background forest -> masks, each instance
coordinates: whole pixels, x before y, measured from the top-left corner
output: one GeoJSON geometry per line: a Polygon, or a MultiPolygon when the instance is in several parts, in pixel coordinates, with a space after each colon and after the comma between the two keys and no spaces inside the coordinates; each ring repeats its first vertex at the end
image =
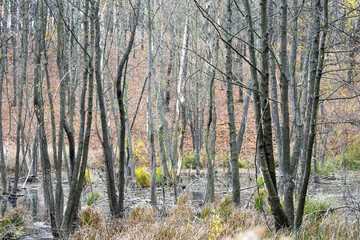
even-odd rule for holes
{"type": "Polygon", "coordinates": [[[0,0],[0,131],[1,201],[0,235],[2,239],[74,238],[79,239],[257,239],[267,238],[288,239],[359,239],[360,225],[359,177],[360,159],[360,99],[359,66],[360,28],[359,2],[351,0],[272,0],[136,0],[128,1],[106,0],[0,0]]]}

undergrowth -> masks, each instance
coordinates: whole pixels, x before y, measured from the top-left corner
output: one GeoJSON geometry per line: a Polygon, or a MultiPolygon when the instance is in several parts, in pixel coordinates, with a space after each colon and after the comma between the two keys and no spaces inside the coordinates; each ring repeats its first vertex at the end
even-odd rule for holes
{"type": "Polygon", "coordinates": [[[17,208],[13,210],[8,212],[5,216],[0,218],[0,239],[19,239],[22,231],[24,230],[24,213],[22,208],[17,208]]]}
{"type": "Polygon", "coordinates": [[[178,204],[171,208],[165,217],[161,217],[160,214],[149,205],[141,204],[136,205],[127,218],[106,224],[104,219],[97,208],[91,207],[84,210],[80,215],[80,221],[82,221],[79,228],[74,235],[74,239],[282,239],[358,239],[357,225],[355,221],[351,221],[338,211],[331,214],[323,214],[319,217],[312,217],[322,210],[327,209],[330,203],[328,200],[314,198],[307,203],[303,224],[300,230],[296,232],[287,230],[276,232],[272,228],[273,221],[269,215],[266,216],[252,209],[237,208],[232,205],[230,196],[222,200],[217,199],[215,203],[211,204],[206,204],[202,209],[202,211],[197,213],[194,207],[189,203],[190,195],[184,194],[179,199],[178,204]]]}
{"type": "Polygon", "coordinates": [[[140,167],[135,170],[135,174],[137,182],[140,186],[145,187],[150,186],[151,180],[151,174],[148,169],[149,168],[144,167],[140,167]]]}

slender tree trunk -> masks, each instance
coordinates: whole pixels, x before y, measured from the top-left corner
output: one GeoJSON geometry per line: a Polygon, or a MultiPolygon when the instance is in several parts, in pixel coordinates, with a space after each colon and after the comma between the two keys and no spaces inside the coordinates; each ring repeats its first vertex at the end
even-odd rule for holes
{"type": "Polygon", "coordinates": [[[37,31],[36,36],[37,41],[36,42],[35,60],[34,81],[34,108],[38,123],[40,135],[39,134],[40,144],[41,159],[42,173],[42,177],[44,192],[44,198],[49,208],[50,219],[52,232],[55,238],[59,237],[59,229],[57,229],[56,216],[55,201],[53,191],[51,176],[51,168],[50,161],[48,153],[48,147],[47,143],[45,126],[44,113],[43,101],[42,96],[42,82],[40,77],[41,53],[44,50],[45,44],[46,20],[47,12],[42,1],[38,1],[39,5],[41,11],[39,19],[37,23],[40,29],[37,31]]]}
{"type": "Polygon", "coordinates": [[[113,169],[114,167],[113,162],[111,145],[109,139],[109,135],[108,130],[106,113],[104,96],[103,95],[103,91],[100,71],[101,71],[100,61],[101,61],[100,36],[101,36],[100,31],[99,7],[97,2],[95,13],[95,30],[96,34],[95,39],[95,50],[96,54],[95,61],[95,67],[96,87],[97,93],[100,112],[101,117],[102,139],[102,144],[105,160],[105,164],[107,184],[108,197],[109,197],[110,210],[115,216],[120,214],[116,195],[116,191],[114,173],[113,169]]]}
{"type": "Polygon", "coordinates": [[[185,79],[186,75],[186,65],[188,48],[189,36],[189,15],[188,11],[189,5],[189,0],[187,0],[186,10],[186,14],[183,40],[181,57],[180,62],[179,76],[177,84],[176,97],[176,106],[175,121],[175,125],[173,139],[173,145],[172,149],[173,151],[173,155],[172,159],[173,161],[173,165],[176,166],[178,165],[178,169],[180,169],[181,165],[181,160],[179,164],[178,161],[178,135],[180,115],[180,110],[181,98],[183,98],[183,83],[185,79]]]}
{"type": "Polygon", "coordinates": [[[153,126],[152,97],[151,87],[152,83],[153,59],[152,52],[152,20],[151,22],[152,17],[151,4],[151,0],[148,0],[147,4],[148,12],[148,34],[149,32],[148,39],[148,70],[147,93],[147,110],[148,114],[147,114],[149,141],[150,142],[149,153],[151,169],[151,176],[152,174],[151,183],[151,204],[155,209],[157,205],[156,196],[156,166],[155,151],[154,128],[153,126]]]}
{"type": "Polygon", "coordinates": [[[14,184],[12,190],[12,194],[16,194],[17,190],[20,171],[20,137],[22,126],[22,118],[23,98],[23,94],[24,90],[23,87],[26,80],[27,74],[28,52],[28,38],[29,28],[28,30],[29,24],[29,12],[28,14],[29,7],[29,3],[24,3],[23,8],[23,12],[24,16],[23,21],[23,29],[21,39],[21,43],[22,61],[20,81],[20,85],[18,93],[18,117],[17,121],[16,142],[16,150],[15,165],[15,169],[14,184]]]}
{"type": "MultiPolygon", "coordinates": [[[[3,18],[0,14],[1,19],[0,24],[0,29],[3,34],[3,39],[1,42],[2,46],[1,51],[2,58],[0,60],[0,116],[2,116],[2,105],[3,97],[2,99],[3,89],[3,84],[5,76],[6,66],[7,45],[6,42],[8,29],[7,28],[8,8],[5,7],[5,13],[3,18]],[[1,26],[3,26],[3,29],[1,29],[1,26]]],[[[2,117],[0,117],[0,146],[1,168],[1,172],[2,194],[6,194],[7,192],[7,186],[6,169],[4,152],[3,143],[3,134],[2,130],[3,128],[2,121],[2,117]]]]}
{"type": "Polygon", "coordinates": [[[57,2],[58,6],[57,35],[58,39],[57,48],[57,65],[59,70],[60,92],[60,100],[59,104],[60,108],[60,115],[58,135],[57,158],[53,161],[55,162],[56,176],[56,207],[57,225],[61,226],[64,206],[64,199],[62,185],[62,158],[64,139],[64,125],[66,116],[65,115],[66,87],[69,82],[69,75],[67,69],[67,63],[66,52],[68,45],[65,29],[65,17],[64,15],[65,11],[64,2],[61,0],[57,2]]]}
{"type": "MultiPolygon", "coordinates": [[[[17,71],[18,66],[17,62],[18,62],[17,56],[18,48],[18,43],[17,34],[18,30],[17,23],[18,16],[17,11],[17,0],[12,0],[11,9],[11,29],[13,33],[12,36],[13,57],[13,93],[14,93],[13,97],[12,106],[16,106],[17,104],[17,81],[18,75],[17,76],[18,69],[17,71]]],[[[7,38],[5,32],[4,33],[4,40],[7,38]]]]}
{"type": "Polygon", "coordinates": [[[232,42],[232,38],[231,34],[232,30],[232,0],[227,0],[226,9],[227,14],[226,19],[226,28],[227,32],[226,41],[226,92],[227,100],[228,120],[230,143],[231,162],[232,182],[232,200],[236,205],[240,205],[240,190],[239,167],[237,149],[235,117],[233,94],[232,81],[233,83],[232,68],[232,51],[231,46],[232,42]]]}
{"type": "MultiPolygon", "coordinates": [[[[214,174],[215,156],[216,134],[216,119],[215,96],[215,85],[214,85],[216,74],[216,68],[218,64],[219,50],[219,37],[217,36],[215,47],[215,68],[211,70],[211,75],[209,87],[209,101],[208,120],[206,130],[205,140],[205,144],[207,156],[207,185],[206,189],[205,202],[215,202],[215,188],[214,184],[215,178],[214,174]],[[210,141],[208,140],[210,136],[210,141]]],[[[207,49],[208,47],[207,53],[209,62],[211,59],[211,51],[210,51],[212,43],[211,34],[212,36],[212,31],[208,29],[207,49]]],[[[207,10],[209,11],[209,6],[207,10]]]]}
{"type": "MultiPolygon", "coordinates": [[[[274,183],[274,176],[272,176],[269,164],[268,165],[269,160],[274,160],[268,158],[269,154],[266,154],[266,151],[262,121],[261,106],[261,101],[260,94],[264,94],[259,87],[256,64],[255,43],[254,30],[249,0],[244,0],[244,2],[246,13],[246,19],[248,24],[249,49],[250,60],[251,66],[250,70],[251,76],[254,82],[254,103],[255,117],[257,140],[257,160],[260,166],[261,171],[263,175],[265,185],[267,190],[269,194],[269,200],[272,213],[274,219],[275,227],[278,230],[284,227],[288,227],[289,223],[284,211],[281,205],[276,186],[276,180],[274,183]]],[[[266,26],[266,6],[265,1],[262,1],[261,10],[261,22],[262,32],[264,33],[266,26]]],[[[266,39],[264,35],[263,40],[263,44],[266,43],[266,39]]],[[[266,53],[263,48],[262,55],[266,53]]],[[[266,69],[263,62],[263,69],[266,69]]]]}
{"type": "Polygon", "coordinates": [[[94,69],[92,64],[94,52],[94,40],[95,36],[94,23],[95,18],[94,3],[91,7],[91,15],[89,16],[90,1],[85,1],[84,22],[84,42],[83,47],[85,69],[84,70],[82,84],[83,82],[80,100],[80,128],[77,153],[73,173],[71,179],[71,183],[67,205],[62,223],[62,227],[66,232],[70,231],[78,211],[83,184],[87,161],[90,138],[92,120],[93,102],[94,80],[94,69]],[[91,35],[89,40],[89,29],[88,18],[91,19],[90,30],[91,35]],[[88,90],[87,108],[85,107],[87,86],[88,90]],[[87,121],[85,125],[85,115],[87,112],[87,121]],[[91,50],[88,52],[89,45],[91,50]]]}
{"type": "Polygon", "coordinates": [[[281,0],[280,5],[281,16],[280,37],[280,65],[281,69],[280,76],[281,109],[281,117],[282,123],[281,127],[282,147],[282,158],[280,163],[282,167],[284,175],[283,184],[284,182],[284,202],[285,212],[287,216],[289,223],[293,227],[294,217],[293,194],[292,187],[293,178],[290,159],[290,137],[289,114],[289,107],[288,103],[289,101],[288,94],[289,84],[287,58],[287,7],[287,1],[281,0]]]}
{"type": "Polygon", "coordinates": [[[122,82],[122,77],[125,64],[127,61],[132,48],[134,43],[137,24],[138,23],[140,7],[140,0],[138,0],[136,5],[135,18],[134,22],[132,26],[131,35],[126,49],[119,64],[118,69],[116,81],[116,87],[117,99],[119,107],[120,125],[120,143],[119,166],[119,182],[118,186],[119,192],[118,202],[119,208],[119,216],[122,217],[124,209],[124,202],[125,180],[125,173],[124,175],[125,167],[125,141],[126,125],[124,101],[123,90],[121,82],[122,82]]]}
{"type": "Polygon", "coordinates": [[[321,10],[321,1],[317,0],[315,6],[314,34],[315,33],[313,44],[313,51],[311,57],[310,87],[311,91],[309,90],[308,108],[307,115],[305,135],[306,145],[306,164],[303,170],[303,176],[300,188],[300,194],[298,204],[295,226],[298,228],[301,226],[302,222],[307,191],[311,168],[311,161],[314,141],[315,141],[318,110],[320,94],[320,84],[325,58],[325,46],[328,27],[328,0],[323,1],[323,15],[324,23],[322,35],[320,41],[320,24],[321,18],[320,14],[321,10]]]}
{"type": "Polygon", "coordinates": [[[171,162],[171,146],[168,127],[168,123],[166,111],[166,100],[164,94],[164,80],[163,65],[164,67],[163,60],[163,42],[162,35],[163,25],[162,27],[163,19],[162,20],[163,12],[163,6],[164,2],[162,0],[160,3],[160,32],[159,29],[158,22],[155,14],[155,20],[154,24],[155,28],[155,35],[157,40],[158,58],[159,71],[158,72],[157,91],[157,109],[159,116],[159,127],[158,131],[159,151],[159,156],[161,160],[163,170],[165,179],[171,181],[171,177],[168,170],[167,163],[168,161],[171,162]],[[166,145],[166,151],[164,150],[166,145]]]}
{"type": "MultiPolygon", "coordinates": [[[[271,101],[271,112],[276,143],[278,160],[280,161],[283,159],[282,148],[282,142],[281,129],[279,117],[278,97],[276,67],[276,62],[275,57],[271,53],[269,57],[270,75],[271,97],[274,101],[271,101]]],[[[268,23],[269,33],[269,42],[270,40],[273,46],[275,43],[276,36],[274,36],[274,8],[275,2],[271,1],[268,5],[268,15],[269,19],[268,23]]],[[[279,188],[281,189],[284,172],[283,174],[283,167],[281,164],[280,167],[279,188]]]]}

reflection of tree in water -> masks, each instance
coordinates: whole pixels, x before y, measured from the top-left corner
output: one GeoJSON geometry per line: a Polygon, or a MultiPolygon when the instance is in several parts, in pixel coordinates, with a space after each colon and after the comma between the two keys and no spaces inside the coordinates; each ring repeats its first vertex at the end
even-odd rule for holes
{"type": "Polygon", "coordinates": [[[1,215],[3,218],[5,214],[7,209],[7,201],[1,201],[1,215]]]}
{"type": "Polygon", "coordinates": [[[15,209],[18,207],[22,206],[25,213],[26,212],[31,212],[32,217],[34,222],[36,222],[43,219],[43,217],[39,216],[39,204],[38,189],[37,189],[31,188],[33,189],[25,189],[25,191],[24,196],[16,198],[4,198],[0,199],[1,205],[1,216],[4,217],[9,210],[15,209]],[[7,205],[9,205],[10,203],[11,207],[7,205]]]}
{"type": "Polygon", "coordinates": [[[30,190],[30,194],[32,199],[32,214],[34,222],[39,220],[38,219],[39,206],[38,191],[36,189],[30,190]]]}

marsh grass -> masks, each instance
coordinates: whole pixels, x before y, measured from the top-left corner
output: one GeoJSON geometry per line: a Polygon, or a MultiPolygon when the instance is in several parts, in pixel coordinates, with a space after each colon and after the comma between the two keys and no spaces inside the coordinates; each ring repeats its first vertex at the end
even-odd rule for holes
{"type": "MultiPolygon", "coordinates": [[[[126,218],[118,220],[105,224],[104,216],[100,213],[98,208],[92,206],[84,210],[80,215],[80,225],[72,239],[200,239],[279,239],[283,240],[298,239],[358,239],[357,224],[355,219],[350,219],[346,214],[340,211],[329,214],[325,214],[317,218],[312,217],[312,214],[305,215],[302,228],[298,232],[287,230],[275,232],[273,228],[273,223],[271,217],[255,210],[254,208],[250,209],[238,208],[234,207],[228,199],[223,199],[222,201],[205,205],[199,213],[189,201],[190,197],[188,194],[183,194],[176,205],[170,209],[165,217],[162,216],[148,204],[137,204],[126,218]]],[[[316,204],[314,199],[314,205],[310,208],[315,209],[330,205],[316,204]]]]}
{"type": "Polygon", "coordinates": [[[17,208],[8,212],[5,216],[0,218],[0,239],[17,239],[20,232],[24,230],[24,226],[25,222],[24,213],[23,209],[20,207],[17,208]]]}

